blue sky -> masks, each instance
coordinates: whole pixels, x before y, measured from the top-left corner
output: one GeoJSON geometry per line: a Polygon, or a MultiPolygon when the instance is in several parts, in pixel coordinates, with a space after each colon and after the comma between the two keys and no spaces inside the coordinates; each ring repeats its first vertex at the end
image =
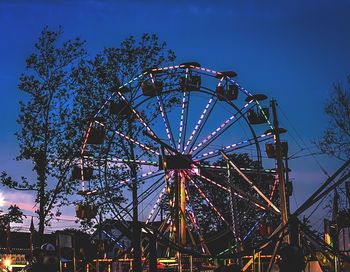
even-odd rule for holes
{"type": "MultiPolygon", "coordinates": [[[[344,81],[350,72],[350,1],[273,1],[205,1],[158,1],[154,0],[142,1],[61,1],[57,0],[43,1],[1,0],[0,6],[0,115],[2,122],[0,133],[0,170],[6,170],[15,176],[26,175],[32,176],[29,163],[18,163],[13,160],[17,153],[17,144],[13,134],[18,128],[16,124],[19,100],[24,98],[16,87],[20,73],[24,70],[24,60],[32,51],[34,43],[44,25],[55,28],[62,24],[67,38],[79,36],[87,41],[87,46],[91,56],[106,46],[118,45],[121,40],[130,35],[138,36],[146,32],[155,33],[176,52],[179,61],[196,60],[204,66],[219,70],[234,69],[238,74],[238,81],[254,92],[262,92],[278,100],[282,125],[290,131],[288,138],[291,142],[292,152],[296,152],[299,148],[294,140],[301,134],[306,146],[312,146],[311,141],[319,137],[328,122],[323,113],[323,107],[334,82],[344,81]]],[[[296,201],[300,204],[325,177],[312,157],[291,161],[292,176],[295,180],[296,201]]],[[[320,163],[331,173],[340,163],[330,158],[319,156],[320,163]]],[[[7,194],[7,202],[13,202],[14,194],[7,194]]],[[[28,195],[26,203],[30,205],[32,198],[28,195]]],[[[66,214],[70,215],[74,211],[67,209],[66,214]]]]}

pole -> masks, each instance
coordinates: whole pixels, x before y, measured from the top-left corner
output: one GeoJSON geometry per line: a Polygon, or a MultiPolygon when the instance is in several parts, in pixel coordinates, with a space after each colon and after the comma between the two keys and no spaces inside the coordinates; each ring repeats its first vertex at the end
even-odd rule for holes
{"type": "Polygon", "coordinates": [[[149,240],[150,246],[149,264],[149,272],[152,272],[157,271],[157,246],[156,242],[157,238],[157,235],[152,233],[150,236],[150,242],[149,240]]]}
{"type": "Polygon", "coordinates": [[[334,255],[334,272],[339,272],[339,259],[337,255],[338,254],[334,255]]]}
{"type": "Polygon", "coordinates": [[[180,176],[179,192],[180,212],[180,244],[182,247],[186,245],[186,223],[185,219],[186,207],[185,185],[186,179],[184,173],[181,173],[180,176]]]}
{"type": "MultiPolygon", "coordinates": [[[[286,153],[285,160],[285,180],[286,184],[290,185],[289,182],[290,184],[289,175],[289,169],[288,160],[288,156],[286,153]]],[[[290,203],[289,194],[286,199],[287,204],[287,208],[288,216],[290,216],[290,203]]]]}
{"type": "Polygon", "coordinates": [[[100,210],[99,215],[99,222],[98,239],[98,255],[96,261],[96,272],[99,272],[100,270],[99,260],[101,255],[101,248],[102,232],[102,210],[100,210]]]}
{"type": "Polygon", "coordinates": [[[253,252],[253,256],[252,269],[253,272],[256,272],[256,268],[255,270],[256,266],[255,268],[256,260],[255,262],[256,256],[256,252],[254,248],[253,252]]]}
{"type": "MultiPolygon", "coordinates": [[[[133,236],[132,243],[133,252],[132,267],[133,272],[142,272],[141,247],[141,229],[138,218],[138,191],[137,168],[137,164],[133,163],[129,165],[130,169],[130,175],[132,179],[132,208],[133,212],[132,223],[133,236]]],[[[130,138],[134,138],[133,132],[133,128],[132,124],[133,120],[131,117],[128,121],[128,135],[130,138]]],[[[130,145],[130,159],[134,161],[135,159],[135,154],[134,147],[133,143],[129,143],[130,145]]],[[[130,98],[133,100],[133,97],[130,98]]]]}
{"type": "MultiPolygon", "coordinates": [[[[181,235],[180,207],[180,196],[181,184],[181,180],[179,180],[179,172],[175,172],[175,202],[174,209],[175,215],[174,215],[176,231],[176,240],[180,245],[181,241],[181,235]]],[[[178,272],[182,272],[182,268],[181,255],[180,251],[178,251],[178,272]]]]}
{"type": "Polygon", "coordinates": [[[58,246],[59,267],[59,272],[62,272],[62,260],[61,251],[61,247],[60,243],[59,234],[55,234],[57,235],[56,238],[56,243],[58,246]]]}
{"type": "Polygon", "coordinates": [[[73,245],[73,272],[76,272],[77,271],[76,256],[76,237],[73,233],[72,235],[73,245]]]}
{"type": "MultiPolygon", "coordinates": [[[[179,214],[179,245],[183,248],[186,244],[186,225],[185,218],[186,206],[185,185],[186,180],[185,176],[183,172],[180,172],[179,189],[179,209],[180,207],[179,214]]],[[[181,260],[179,268],[179,272],[183,271],[182,270],[182,263],[181,254],[179,251],[179,257],[181,260]]]]}
{"type": "MultiPolygon", "coordinates": [[[[279,191],[280,205],[282,224],[286,225],[288,221],[288,213],[286,192],[286,188],[284,172],[283,159],[282,148],[280,140],[279,129],[279,124],[277,116],[276,101],[276,100],[272,99],[271,104],[273,114],[274,136],[276,151],[276,155],[277,171],[279,183],[279,191]]],[[[284,238],[285,242],[289,243],[289,237],[287,234],[284,238]]]]}
{"type": "Polygon", "coordinates": [[[132,186],[132,190],[133,212],[133,238],[132,242],[133,246],[133,258],[132,271],[135,272],[140,272],[142,269],[141,257],[140,228],[138,218],[138,198],[137,177],[136,167],[133,163],[133,165],[131,165],[131,178],[133,179],[132,186]]]}
{"type": "Polygon", "coordinates": [[[192,255],[189,256],[190,266],[190,272],[193,272],[193,262],[192,255]]]}

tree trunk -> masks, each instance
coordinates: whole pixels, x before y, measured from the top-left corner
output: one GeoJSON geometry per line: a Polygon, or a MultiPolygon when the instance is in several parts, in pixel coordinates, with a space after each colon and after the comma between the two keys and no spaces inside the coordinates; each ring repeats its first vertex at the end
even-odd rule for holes
{"type": "Polygon", "coordinates": [[[45,228],[45,208],[46,200],[45,196],[46,178],[46,165],[47,163],[46,156],[45,152],[41,151],[40,151],[38,155],[36,157],[36,171],[38,176],[39,194],[39,208],[38,213],[39,219],[38,238],[36,242],[40,245],[43,241],[43,237],[45,228]]]}
{"type": "Polygon", "coordinates": [[[39,194],[39,213],[38,211],[39,218],[38,241],[40,244],[43,242],[43,237],[45,226],[45,183],[45,178],[41,177],[39,177],[39,187],[40,185],[39,194]]]}
{"type": "MultiPolygon", "coordinates": [[[[132,203],[133,215],[132,222],[133,234],[132,245],[133,249],[133,253],[132,272],[138,272],[142,270],[142,263],[141,240],[141,230],[139,221],[138,216],[138,190],[137,169],[137,165],[133,162],[129,165],[130,169],[130,175],[133,180],[132,185],[132,203]]],[[[130,160],[135,161],[134,145],[130,142],[130,160]]],[[[133,139],[132,121],[130,120],[128,124],[128,136],[133,139]]]]}
{"type": "Polygon", "coordinates": [[[137,272],[141,271],[142,267],[141,255],[141,239],[140,234],[141,236],[141,231],[139,222],[138,217],[138,201],[137,176],[136,166],[133,164],[131,167],[131,178],[133,178],[132,186],[132,190],[133,212],[133,240],[132,242],[134,251],[133,262],[133,271],[137,272]]]}

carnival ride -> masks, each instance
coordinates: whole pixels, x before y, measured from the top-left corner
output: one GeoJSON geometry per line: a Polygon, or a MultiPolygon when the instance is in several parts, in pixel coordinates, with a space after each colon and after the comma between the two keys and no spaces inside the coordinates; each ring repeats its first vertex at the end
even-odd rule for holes
{"type": "Polygon", "coordinates": [[[336,182],[330,185],[349,166],[348,161],[333,175],[303,204],[291,215],[289,211],[288,196],[291,186],[288,180],[289,169],[286,163],[288,144],[279,138],[286,131],[279,126],[275,99],[269,106],[266,95],[252,93],[236,81],[236,73],[232,71],[221,72],[205,68],[195,61],[167,67],[147,69],[130,81],[111,91],[110,97],[101,105],[87,125],[79,163],[73,171],[74,178],[82,182],[81,194],[90,202],[79,207],[80,218],[90,218],[96,215],[98,209],[90,203],[97,194],[104,196],[117,219],[124,223],[123,231],[132,239],[132,247],[124,249],[133,254],[133,271],[142,271],[141,252],[142,246],[149,261],[150,271],[156,271],[157,244],[163,247],[165,256],[177,256],[178,270],[182,272],[181,254],[209,258],[228,258],[239,260],[245,255],[252,255],[251,259],[242,265],[244,271],[255,264],[255,260],[264,252],[269,254],[268,272],[276,259],[276,254],[282,255],[280,247],[284,242],[294,248],[289,255],[298,258],[301,246],[312,252],[320,249],[333,264],[340,255],[321,241],[303,224],[297,219],[299,215],[348,178],[350,174],[345,174],[336,182]],[[256,235],[257,229],[267,217],[276,224],[270,224],[272,231],[247,245],[245,241],[252,235],[256,235]],[[205,221],[201,205],[206,208],[206,213],[216,224],[211,227],[217,231],[208,233],[201,224],[205,221]],[[217,251],[210,246],[223,237],[230,240],[217,251]],[[241,163],[236,159],[238,155],[249,157],[249,162],[241,163]],[[262,143],[266,143],[267,159],[262,154],[262,143]],[[227,201],[222,203],[215,195],[215,190],[223,198],[227,201]],[[264,169],[265,165],[272,165],[271,169],[264,169]],[[223,208],[223,203],[230,204],[223,208]]]}

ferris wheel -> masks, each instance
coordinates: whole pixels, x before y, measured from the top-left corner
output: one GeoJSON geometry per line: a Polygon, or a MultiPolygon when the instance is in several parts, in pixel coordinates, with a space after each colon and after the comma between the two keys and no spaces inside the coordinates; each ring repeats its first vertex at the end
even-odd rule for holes
{"type": "Polygon", "coordinates": [[[203,67],[194,61],[178,65],[147,69],[130,81],[111,91],[110,97],[104,102],[89,123],[84,138],[79,166],[75,168],[75,175],[82,183],[81,193],[86,197],[93,197],[97,194],[103,195],[112,209],[118,211],[116,215],[119,219],[143,221],[145,225],[156,226],[158,232],[180,247],[191,248],[207,255],[211,254],[210,242],[229,234],[236,249],[257,227],[262,218],[268,214],[281,214],[277,206],[276,181],[274,170],[264,169],[260,144],[274,140],[273,126],[270,122],[267,98],[264,94],[253,94],[236,81],[236,73],[232,71],[217,71],[203,67]],[[208,217],[215,223],[208,232],[202,224],[207,224],[208,217]],[[272,177],[272,182],[266,183],[266,176],[272,177]]]}

